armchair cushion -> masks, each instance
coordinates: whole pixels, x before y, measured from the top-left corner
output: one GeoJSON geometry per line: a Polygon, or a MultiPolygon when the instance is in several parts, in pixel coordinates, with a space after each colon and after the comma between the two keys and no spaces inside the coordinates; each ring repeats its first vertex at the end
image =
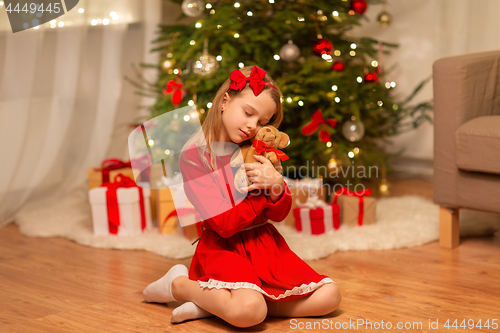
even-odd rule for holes
{"type": "Polygon", "coordinates": [[[457,151],[456,158],[456,164],[459,169],[470,171],[500,174],[500,116],[484,116],[470,120],[459,127],[455,134],[457,151]]]}

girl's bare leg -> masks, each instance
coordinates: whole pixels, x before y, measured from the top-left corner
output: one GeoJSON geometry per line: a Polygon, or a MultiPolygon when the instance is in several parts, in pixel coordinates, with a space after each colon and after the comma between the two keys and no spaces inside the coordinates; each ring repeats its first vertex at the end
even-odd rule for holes
{"type": "Polygon", "coordinates": [[[232,325],[239,327],[248,327],[256,325],[262,322],[267,317],[267,307],[266,302],[262,294],[254,290],[248,289],[238,289],[234,290],[224,289],[215,289],[202,288],[197,281],[194,281],[185,276],[179,276],[172,281],[172,294],[176,300],[191,301],[203,309],[219,317],[232,325]]]}
{"type": "Polygon", "coordinates": [[[341,300],[341,295],[335,283],[329,283],[320,287],[310,295],[300,299],[288,302],[267,302],[268,310],[268,315],[272,317],[301,317],[322,316],[332,312],[337,309],[341,300]]]}

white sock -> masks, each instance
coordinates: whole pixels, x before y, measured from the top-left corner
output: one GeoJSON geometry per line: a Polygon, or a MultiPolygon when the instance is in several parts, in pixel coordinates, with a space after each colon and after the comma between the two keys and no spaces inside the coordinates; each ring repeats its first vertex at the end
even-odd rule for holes
{"type": "Polygon", "coordinates": [[[171,292],[171,286],[173,279],[179,276],[183,275],[188,276],[188,270],[186,266],[179,264],[172,267],[163,277],[156,281],[150,284],[144,289],[143,293],[143,297],[146,302],[166,303],[169,302],[176,301],[171,292]]]}
{"type": "Polygon", "coordinates": [[[172,315],[171,322],[174,323],[180,323],[187,320],[203,318],[212,316],[214,315],[205,310],[199,307],[193,302],[186,302],[172,311],[172,315]]]}

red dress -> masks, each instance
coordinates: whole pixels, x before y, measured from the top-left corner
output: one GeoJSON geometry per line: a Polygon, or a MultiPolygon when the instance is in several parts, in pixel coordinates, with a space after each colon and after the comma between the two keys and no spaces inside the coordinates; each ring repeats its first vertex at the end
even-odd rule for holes
{"type": "Polygon", "coordinates": [[[203,161],[197,149],[187,149],[180,159],[180,167],[184,182],[184,189],[187,197],[204,220],[203,224],[204,230],[193,257],[189,272],[189,279],[198,281],[201,287],[231,289],[248,288],[261,292],[267,300],[280,302],[292,300],[305,296],[324,284],[335,282],[326,276],[318,274],[292,251],[276,228],[270,223],[248,230],[241,229],[261,224],[269,220],[282,221],[291,209],[292,198],[288,187],[278,201],[274,203],[264,194],[253,195],[251,193],[244,197],[235,190],[233,171],[229,165],[231,155],[221,156],[216,160],[217,168],[216,172],[206,165],[206,161],[210,161],[209,155],[205,153],[207,160],[203,161]]]}

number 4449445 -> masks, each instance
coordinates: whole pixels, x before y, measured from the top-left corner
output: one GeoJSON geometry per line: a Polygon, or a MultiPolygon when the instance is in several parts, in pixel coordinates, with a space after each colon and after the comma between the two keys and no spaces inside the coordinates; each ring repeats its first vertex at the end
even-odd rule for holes
{"type": "Polygon", "coordinates": [[[453,328],[458,329],[459,327],[465,329],[472,329],[476,328],[497,329],[498,327],[497,319],[491,319],[491,323],[490,324],[490,319],[487,319],[483,324],[480,318],[477,322],[475,320],[471,319],[470,319],[466,321],[465,318],[459,325],[458,319],[455,319],[450,325],[450,319],[448,319],[443,326],[448,329],[449,329],[453,328]]]}
{"type": "Polygon", "coordinates": [[[51,12],[58,14],[61,10],[60,3],[48,3],[44,9],[43,4],[30,3],[29,6],[26,2],[21,10],[20,5],[18,2],[13,9],[12,7],[12,3],[9,3],[7,7],[6,6],[6,11],[9,13],[15,12],[19,13],[22,12],[28,13],[28,10],[32,15],[36,12],[40,12],[41,13],[46,12],[53,13],[51,12]]]}

